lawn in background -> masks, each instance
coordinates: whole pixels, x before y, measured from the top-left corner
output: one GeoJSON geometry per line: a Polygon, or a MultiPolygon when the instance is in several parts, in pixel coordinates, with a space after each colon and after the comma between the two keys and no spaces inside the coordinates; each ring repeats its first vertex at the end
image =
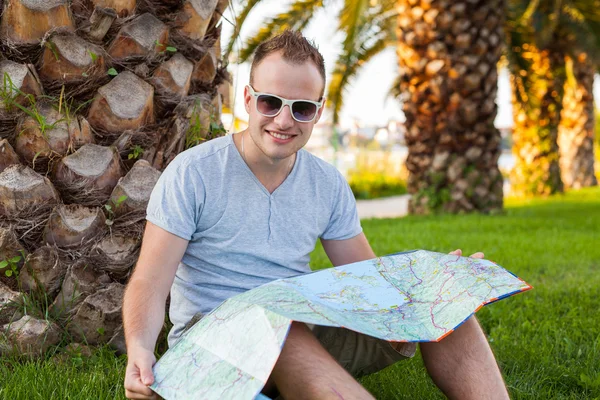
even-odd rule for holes
{"type": "MultiPolygon", "coordinates": [[[[445,252],[461,248],[466,255],[479,251],[533,285],[534,289],[485,307],[477,313],[501,367],[513,399],[587,399],[600,398],[600,261],[600,188],[594,188],[570,193],[545,200],[508,200],[505,215],[487,216],[478,215],[411,217],[396,219],[363,221],[363,227],[376,253],[383,255],[410,249],[423,249],[445,252]]],[[[126,358],[116,358],[102,348],[90,358],[72,355],[61,361],[54,359],[25,363],[4,359],[0,363],[0,399],[104,399],[123,398],[122,380],[126,358]]],[[[361,380],[377,399],[438,399],[443,397],[427,376],[420,358],[416,357],[361,380]]],[[[322,249],[319,245],[313,255],[311,265],[317,269],[330,266],[322,249]]]]}

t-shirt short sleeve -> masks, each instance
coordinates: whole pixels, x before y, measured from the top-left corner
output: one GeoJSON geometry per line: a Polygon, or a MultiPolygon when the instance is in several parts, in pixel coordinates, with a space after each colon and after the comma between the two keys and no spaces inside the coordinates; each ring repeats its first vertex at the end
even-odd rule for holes
{"type": "Polygon", "coordinates": [[[167,167],[161,175],[152,191],[146,211],[146,219],[161,228],[186,240],[190,240],[197,229],[197,225],[204,202],[204,188],[202,180],[193,167],[188,161],[177,156],[167,167]]]}
{"type": "Polygon", "coordinates": [[[335,171],[335,192],[333,197],[332,212],[328,225],[321,236],[322,239],[329,240],[343,240],[352,238],[361,233],[362,229],[356,206],[356,202],[350,187],[344,177],[337,171],[335,171]]]}

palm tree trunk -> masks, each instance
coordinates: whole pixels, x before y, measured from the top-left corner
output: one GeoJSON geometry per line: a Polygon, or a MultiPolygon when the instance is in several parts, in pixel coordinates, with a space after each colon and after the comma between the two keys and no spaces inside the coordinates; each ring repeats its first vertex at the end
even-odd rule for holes
{"type": "Polygon", "coordinates": [[[516,162],[510,178],[512,193],[516,195],[548,195],[564,191],[560,175],[558,147],[557,140],[565,73],[564,64],[564,54],[558,51],[540,50],[529,44],[524,44],[518,52],[528,67],[512,71],[511,82],[513,90],[513,112],[514,116],[513,147],[516,162]]]}
{"type": "Polygon", "coordinates": [[[409,171],[408,189],[412,196],[409,209],[413,213],[427,213],[432,211],[461,212],[479,211],[490,212],[501,210],[503,202],[502,179],[497,163],[500,152],[500,133],[493,125],[497,110],[495,100],[497,89],[497,64],[502,53],[503,39],[504,4],[502,0],[479,2],[475,5],[466,2],[424,1],[399,0],[397,6],[399,11],[397,32],[399,44],[397,49],[401,78],[400,85],[407,128],[406,139],[409,152],[406,165],[409,171]]]}
{"type": "Polygon", "coordinates": [[[558,135],[558,143],[560,151],[560,163],[561,175],[565,188],[579,188],[597,185],[594,167],[594,139],[595,121],[593,91],[593,85],[595,69],[585,54],[581,53],[577,58],[568,58],[567,65],[572,68],[572,78],[565,83],[563,103],[558,135]]]}
{"type": "Polygon", "coordinates": [[[11,343],[23,352],[38,354],[51,345],[43,337],[64,338],[96,344],[110,341],[123,350],[120,310],[124,286],[138,255],[149,194],[163,168],[182,150],[220,134],[220,96],[217,92],[225,73],[221,62],[219,20],[228,0],[136,0],[54,0],[3,0],[0,27],[0,46],[3,54],[0,67],[0,247],[0,326],[9,323],[40,335],[36,338],[8,334],[11,343]],[[33,318],[16,322],[21,313],[6,310],[23,301],[22,291],[39,302],[28,305],[27,312],[33,318]],[[39,342],[40,346],[26,349],[24,343],[34,344],[39,342]],[[52,315],[51,322],[44,321],[46,315],[52,315]]]}

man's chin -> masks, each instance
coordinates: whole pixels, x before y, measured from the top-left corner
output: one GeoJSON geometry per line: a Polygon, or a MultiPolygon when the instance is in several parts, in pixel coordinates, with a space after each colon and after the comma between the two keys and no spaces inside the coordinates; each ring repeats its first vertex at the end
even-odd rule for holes
{"type": "Polygon", "coordinates": [[[271,160],[276,161],[281,161],[287,159],[291,156],[295,154],[297,150],[295,149],[286,149],[285,151],[281,151],[284,149],[278,148],[274,149],[272,148],[265,152],[265,153],[271,160]]]}

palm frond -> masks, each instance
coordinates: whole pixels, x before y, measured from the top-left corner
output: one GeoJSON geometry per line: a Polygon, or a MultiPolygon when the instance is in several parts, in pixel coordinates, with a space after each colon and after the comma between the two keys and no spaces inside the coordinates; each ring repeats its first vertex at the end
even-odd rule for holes
{"type": "Polygon", "coordinates": [[[333,124],[336,125],[339,119],[339,114],[343,105],[345,89],[353,77],[355,77],[360,70],[367,62],[386,48],[395,42],[386,34],[379,34],[375,39],[371,38],[369,43],[360,44],[354,49],[347,53],[343,53],[338,57],[331,76],[328,92],[327,106],[332,110],[332,114],[333,124]]]}
{"type": "Polygon", "coordinates": [[[600,65],[600,10],[596,7],[592,7],[589,1],[576,0],[564,5],[561,16],[560,26],[566,34],[569,45],[567,49],[567,53],[572,56],[576,56],[578,52],[584,52],[589,56],[596,65],[600,65]]]}
{"type": "Polygon", "coordinates": [[[508,30],[519,30],[521,34],[527,36],[526,42],[533,43],[541,49],[557,46],[556,37],[558,31],[564,44],[566,35],[571,38],[561,50],[568,54],[572,54],[575,49],[589,53],[596,52],[600,43],[600,32],[597,27],[600,22],[600,9],[598,1],[582,0],[556,0],[546,1],[532,0],[528,2],[521,0],[508,0],[508,17],[507,26],[508,30]]]}
{"type": "Polygon", "coordinates": [[[586,15],[584,15],[580,9],[575,6],[568,4],[566,4],[563,9],[565,16],[572,20],[577,22],[582,23],[586,21],[586,15]]]}
{"type": "Polygon", "coordinates": [[[526,23],[530,20],[533,15],[533,13],[537,10],[539,6],[540,0],[532,0],[526,7],[520,18],[522,23],[526,23]]]}
{"type": "MultiPolygon", "coordinates": [[[[512,24],[507,24],[507,41],[506,52],[509,63],[509,68],[514,80],[514,92],[517,102],[524,103],[528,101],[528,94],[530,91],[529,79],[526,79],[527,71],[531,71],[531,61],[522,56],[529,44],[528,35],[523,26],[517,23],[512,24]]],[[[511,21],[517,21],[516,19],[511,21]]]]}
{"type": "Polygon", "coordinates": [[[360,70],[364,64],[387,47],[396,41],[395,27],[397,18],[397,12],[391,0],[380,1],[376,4],[371,4],[367,1],[353,0],[347,0],[339,16],[339,25],[338,30],[345,33],[345,39],[342,45],[342,50],[336,61],[330,80],[327,104],[332,111],[333,117],[333,125],[337,124],[339,117],[339,113],[343,105],[343,98],[347,85],[360,70]]]}
{"type": "Polygon", "coordinates": [[[564,0],[550,0],[546,1],[532,0],[528,3],[518,0],[511,0],[508,4],[509,21],[515,26],[526,27],[528,32],[529,40],[534,43],[539,48],[547,48],[552,42],[560,21],[564,4],[564,0]]]}
{"type": "Polygon", "coordinates": [[[509,61],[509,68],[514,80],[514,93],[518,103],[527,103],[530,99],[531,83],[529,78],[529,72],[532,68],[532,59],[523,55],[530,51],[537,51],[550,44],[558,25],[558,21],[552,21],[556,18],[561,19],[562,13],[556,14],[557,5],[561,4],[561,0],[546,1],[542,2],[533,0],[528,3],[521,0],[508,0],[507,19],[505,27],[507,39],[506,54],[509,61]]]}
{"type": "Polygon", "coordinates": [[[266,23],[254,36],[247,40],[245,44],[240,50],[236,62],[241,63],[247,61],[251,56],[259,44],[273,36],[288,29],[295,30],[303,30],[312,18],[314,13],[318,8],[322,8],[324,4],[323,0],[301,0],[293,3],[289,10],[276,16],[266,23]]]}
{"type": "Polygon", "coordinates": [[[596,22],[600,22],[600,4],[598,1],[580,0],[572,0],[567,4],[565,6],[565,12],[572,12],[569,10],[577,10],[577,14],[581,15],[587,21],[596,22]]]}
{"type": "Polygon", "coordinates": [[[345,37],[342,45],[345,52],[346,52],[355,47],[355,43],[358,32],[364,25],[364,19],[369,7],[369,0],[346,0],[344,6],[341,11],[339,17],[339,25],[338,30],[345,33],[345,37]]]}
{"type": "Polygon", "coordinates": [[[547,48],[553,42],[561,17],[560,0],[555,1],[551,10],[546,9],[546,7],[541,7],[534,12],[533,19],[533,24],[534,28],[533,33],[535,42],[539,48],[547,48]]]}
{"type": "Polygon", "coordinates": [[[588,21],[575,20],[565,15],[561,20],[560,24],[562,29],[566,32],[566,39],[569,44],[566,50],[566,53],[574,57],[580,52],[584,52],[591,58],[593,63],[600,64],[600,23],[588,21]]]}
{"type": "Polygon", "coordinates": [[[224,55],[224,59],[227,60],[235,44],[235,42],[238,38],[242,27],[247,17],[252,10],[261,0],[248,0],[245,7],[237,17],[236,17],[233,31],[229,41],[224,55]]]}

